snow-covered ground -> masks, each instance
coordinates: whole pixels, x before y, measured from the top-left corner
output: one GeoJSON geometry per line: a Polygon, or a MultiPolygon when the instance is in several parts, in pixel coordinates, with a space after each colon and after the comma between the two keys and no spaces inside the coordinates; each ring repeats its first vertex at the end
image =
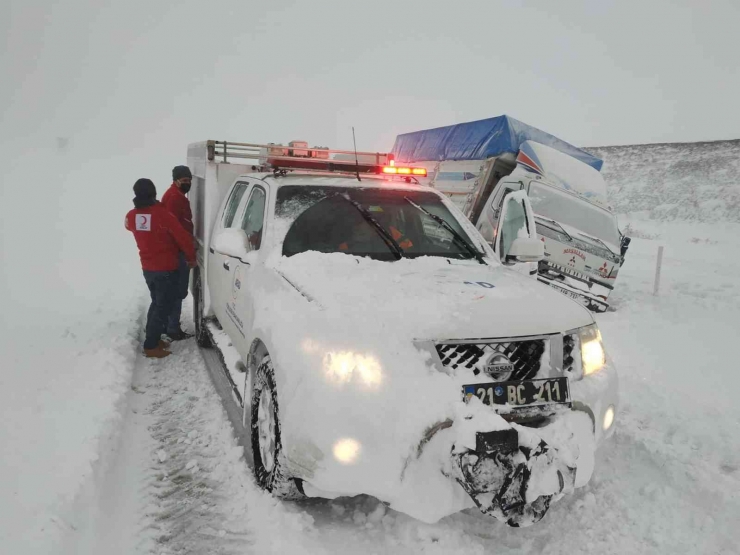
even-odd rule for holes
{"type": "Polygon", "coordinates": [[[616,438],[597,454],[597,471],[590,485],[554,506],[542,522],[527,529],[510,529],[471,510],[428,525],[389,510],[372,498],[280,503],[257,489],[220,400],[210,381],[203,358],[192,340],[176,345],[175,355],[163,361],[147,361],[139,353],[139,332],[146,302],[141,284],[132,283],[130,295],[83,305],[75,314],[40,312],[35,326],[23,322],[7,329],[3,341],[3,369],[0,373],[0,545],[9,553],[557,553],[737,553],[740,537],[740,406],[734,401],[740,385],[737,345],[740,340],[740,260],[740,224],[663,223],[625,217],[619,221],[634,237],[613,301],[614,310],[597,316],[607,346],[620,371],[621,401],[616,438]],[[659,294],[652,295],[657,246],[666,247],[659,294]]]}

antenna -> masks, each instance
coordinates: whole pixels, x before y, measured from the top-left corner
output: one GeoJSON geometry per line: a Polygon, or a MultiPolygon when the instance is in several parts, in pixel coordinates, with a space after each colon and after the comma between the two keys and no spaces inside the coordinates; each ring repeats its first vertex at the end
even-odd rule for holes
{"type": "Polygon", "coordinates": [[[357,152],[355,135],[355,131],[354,126],[352,127],[353,139],[354,149],[356,161],[356,165],[357,177],[358,181],[361,181],[359,169],[359,162],[357,152]]]}

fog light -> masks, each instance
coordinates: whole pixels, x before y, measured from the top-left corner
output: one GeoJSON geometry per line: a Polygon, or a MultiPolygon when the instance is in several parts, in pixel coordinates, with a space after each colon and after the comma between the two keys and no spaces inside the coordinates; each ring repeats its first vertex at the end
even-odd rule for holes
{"type": "Polygon", "coordinates": [[[351,464],[355,462],[359,455],[361,447],[359,442],[351,438],[344,438],[336,442],[333,447],[333,453],[335,458],[342,464],[351,464]]]}
{"type": "Polygon", "coordinates": [[[606,431],[612,426],[614,420],[615,414],[614,407],[610,405],[607,409],[604,414],[603,425],[603,430],[606,431]]]}

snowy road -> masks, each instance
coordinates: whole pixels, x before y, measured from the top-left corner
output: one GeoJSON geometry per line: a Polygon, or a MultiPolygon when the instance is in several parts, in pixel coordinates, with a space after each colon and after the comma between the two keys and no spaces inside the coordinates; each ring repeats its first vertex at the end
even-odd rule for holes
{"type": "Polygon", "coordinates": [[[69,550],[76,553],[453,553],[738,553],[740,540],[740,407],[734,402],[740,383],[737,347],[739,338],[740,286],[736,277],[738,265],[726,252],[739,252],[735,226],[723,233],[712,227],[672,226],[637,222],[635,226],[647,239],[635,239],[614,300],[615,311],[597,317],[607,346],[621,373],[621,402],[616,439],[597,454],[597,471],[589,486],[555,505],[541,523],[526,529],[510,529],[473,511],[453,515],[431,526],[389,510],[371,498],[279,503],[257,489],[218,394],[210,381],[202,355],[192,340],[175,345],[175,354],[162,362],[138,358],[118,450],[100,490],[85,533],[69,550]],[[661,295],[651,296],[656,245],[667,244],[661,295]]]}

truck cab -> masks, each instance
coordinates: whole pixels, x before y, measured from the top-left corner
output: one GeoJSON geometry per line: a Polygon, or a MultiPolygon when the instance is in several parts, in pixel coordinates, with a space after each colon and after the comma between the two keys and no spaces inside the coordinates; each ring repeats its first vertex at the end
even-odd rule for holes
{"type": "Polygon", "coordinates": [[[424,182],[449,196],[492,245],[495,238],[494,230],[506,191],[525,190],[530,197],[535,214],[538,237],[545,247],[545,258],[530,272],[537,279],[596,312],[608,310],[608,300],[629,245],[629,238],[622,236],[617,226],[617,220],[607,202],[606,185],[600,171],[602,161],[592,155],[542,131],[506,116],[403,134],[397,137],[392,152],[401,162],[421,165],[427,169],[429,176],[424,182]]]}
{"type": "MultiPolygon", "coordinates": [[[[545,251],[544,258],[538,263],[537,279],[597,312],[604,312],[608,307],[608,295],[612,291],[629,242],[619,231],[616,218],[606,203],[606,189],[600,173],[546,146],[528,141],[522,145],[517,158],[517,167],[508,175],[498,180],[487,199],[482,194],[475,200],[476,228],[494,245],[496,229],[504,196],[510,191],[525,190],[529,198],[534,212],[538,238],[542,241],[545,251]]],[[[490,171],[481,173],[481,183],[491,182],[490,171]]]]}

